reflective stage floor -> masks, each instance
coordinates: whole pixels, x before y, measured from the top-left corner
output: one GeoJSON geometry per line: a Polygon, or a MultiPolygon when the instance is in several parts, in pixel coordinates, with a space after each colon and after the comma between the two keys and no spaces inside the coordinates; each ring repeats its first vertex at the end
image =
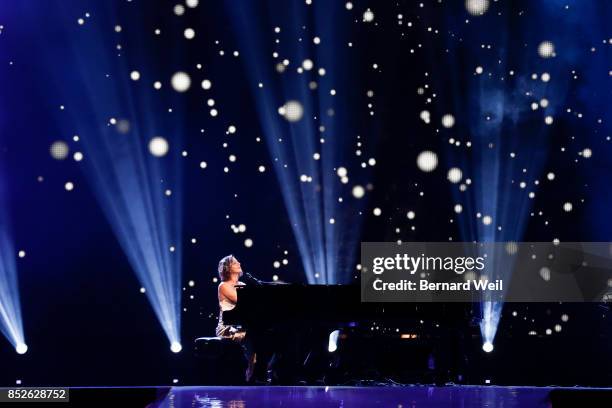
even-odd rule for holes
{"type": "Polygon", "coordinates": [[[314,407],[318,408],[339,407],[393,407],[400,408],[437,407],[459,407],[463,408],[478,407],[521,407],[612,406],[610,390],[575,388],[543,388],[532,387],[462,386],[432,387],[424,386],[386,387],[265,387],[182,387],[172,388],[163,400],[148,407],[213,407],[217,408],[290,407],[314,407]]]}
{"type": "MultiPolygon", "coordinates": [[[[432,407],[454,407],[461,408],[484,407],[492,408],[537,407],[548,408],[571,407],[612,407],[612,388],[605,389],[587,388],[474,386],[433,386],[412,385],[404,386],[348,387],[270,386],[230,387],[210,386],[150,387],[69,387],[69,401],[49,404],[66,408],[78,407],[165,408],[242,408],[275,407],[284,408],[303,407],[326,408],[374,407],[409,408],[432,407]]],[[[1,407],[47,406],[45,402],[38,402],[34,405],[22,402],[0,403],[1,407]]]]}

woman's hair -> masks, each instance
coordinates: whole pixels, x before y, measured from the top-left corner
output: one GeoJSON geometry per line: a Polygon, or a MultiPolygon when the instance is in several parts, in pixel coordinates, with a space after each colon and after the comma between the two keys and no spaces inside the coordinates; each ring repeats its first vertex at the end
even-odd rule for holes
{"type": "MultiPolygon", "coordinates": [[[[219,276],[222,281],[226,281],[230,279],[231,278],[231,274],[230,270],[231,264],[237,259],[231,254],[224,257],[219,261],[218,268],[218,272],[219,276]]],[[[239,275],[242,276],[242,273],[239,275]]]]}

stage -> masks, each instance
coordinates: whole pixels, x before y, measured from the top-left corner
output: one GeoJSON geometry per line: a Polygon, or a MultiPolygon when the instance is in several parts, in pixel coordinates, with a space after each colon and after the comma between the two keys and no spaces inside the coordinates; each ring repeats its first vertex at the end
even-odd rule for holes
{"type": "Polygon", "coordinates": [[[547,407],[550,388],[515,387],[486,387],[474,386],[440,387],[418,386],[396,387],[220,387],[195,387],[173,388],[165,399],[155,407],[268,407],[276,406],[283,407],[315,407],[319,408],[346,407],[480,407],[486,406],[523,407],[547,407]]]}
{"type": "Polygon", "coordinates": [[[61,405],[67,407],[114,406],[156,408],[175,407],[217,408],[302,407],[330,408],[335,407],[384,407],[407,408],[430,407],[459,407],[463,408],[478,407],[542,407],[609,406],[612,402],[612,389],[608,388],[499,386],[454,386],[400,385],[393,386],[345,387],[254,386],[248,387],[231,386],[225,387],[195,386],[167,387],[90,387],[69,388],[70,401],[61,405]]]}
{"type": "Polygon", "coordinates": [[[459,407],[612,407],[612,102],[612,1],[582,0],[333,1],[329,0],[86,0],[4,1],[0,13],[0,248],[0,389],[13,404],[15,393],[34,395],[69,386],[66,407],[459,407]]]}

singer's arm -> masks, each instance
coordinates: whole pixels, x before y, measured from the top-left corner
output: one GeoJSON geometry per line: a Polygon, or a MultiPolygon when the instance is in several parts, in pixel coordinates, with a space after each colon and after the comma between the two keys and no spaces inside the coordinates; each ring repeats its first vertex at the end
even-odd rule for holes
{"type": "Polygon", "coordinates": [[[229,282],[223,282],[219,287],[219,289],[222,295],[228,299],[233,303],[237,303],[237,292],[234,285],[229,282]]]}

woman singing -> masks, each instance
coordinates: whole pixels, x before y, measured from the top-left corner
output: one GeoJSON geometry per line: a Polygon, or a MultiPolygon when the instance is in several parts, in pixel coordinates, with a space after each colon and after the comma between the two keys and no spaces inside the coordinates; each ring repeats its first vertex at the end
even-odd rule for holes
{"type": "Polygon", "coordinates": [[[233,255],[228,255],[220,260],[218,267],[218,271],[221,281],[218,287],[218,297],[220,309],[220,313],[216,333],[217,336],[231,339],[241,345],[243,349],[248,362],[246,374],[246,381],[249,382],[252,376],[256,357],[251,348],[249,343],[246,338],[246,332],[238,326],[224,325],[222,319],[222,315],[224,311],[232,310],[236,305],[237,301],[237,294],[236,287],[244,285],[239,279],[243,274],[240,263],[233,255]]]}

